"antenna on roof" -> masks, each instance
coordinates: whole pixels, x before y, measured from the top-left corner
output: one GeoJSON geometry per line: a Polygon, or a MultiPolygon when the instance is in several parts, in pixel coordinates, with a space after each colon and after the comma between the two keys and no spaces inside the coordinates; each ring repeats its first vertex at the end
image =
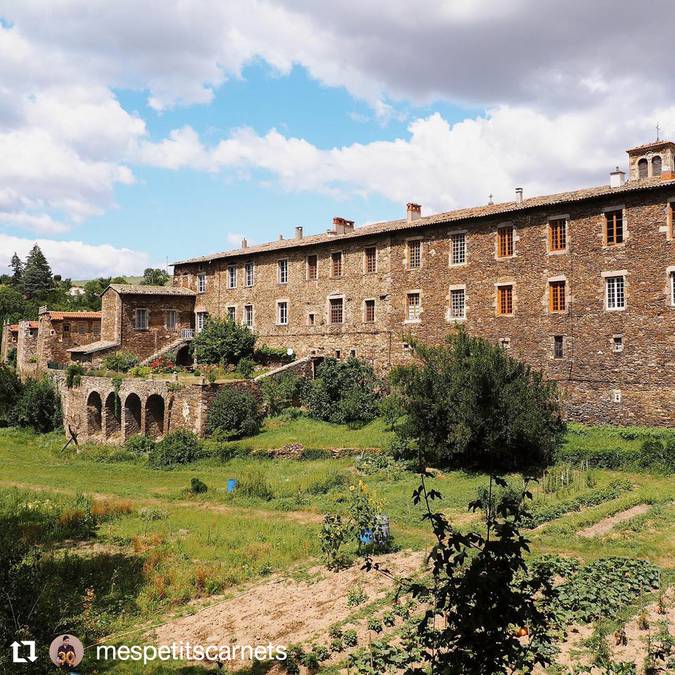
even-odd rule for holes
{"type": "Polygon", "coordinates": [[[660,125],[657,121],[656,128],[656,141],[659,142],[660,140],[660,125]]]}
{"type": "Polygon", "coordinates": [[[493,194],[491,193],[490,192],[489,197],[488,205],[493,205],[494,203],[493,198],[493,194]]]}

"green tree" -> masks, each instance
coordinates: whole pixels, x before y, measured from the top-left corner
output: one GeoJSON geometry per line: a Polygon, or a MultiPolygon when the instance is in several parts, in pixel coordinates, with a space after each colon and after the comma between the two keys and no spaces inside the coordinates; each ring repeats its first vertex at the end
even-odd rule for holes
{"type": "Polygon", "coordinates": [[[392,371],[391,380],[404,412],[403,422],[397,428],[404,454],[414,458],[420,448],[425,464],[446,467],[456,466],[496,475],[516,471],[534,475],[549,463],[564,439],[565,425],[562,419],[556,383],[544,382],[542,375],[523,363],[508,356],[504,349],[460,330],[448,338],[445,344],[438,346],[414,345],[418,363],[392,371]]]}
{"type": "Polygon", "coordinates": [[[199,332],[191,343],[194,356],[198,363],[213,364],[236,364],[243,358],[249,358],[253,353],[255,342],[255,335],[247,328],[227,319],[213,319],[209,318],[202,331],[199,332]]]}
{"type": "Polygon", "coordinates": [[[16,405],[15,414],[16,421],[19,426],[28,427],[39,433],[46,433],[62,427],[62,420],[60,398],[53,383],[46,376],[40,379],[28,380],[23,386],[22,391],[16,405]]]}
{"type": "Polygon", "coordinates": [[[24,294],[29,298],[39,298],[45,296],[53,287],[53,278],[51,269],[47,260],[38,245],[36,243],[28,255],[23,272],[23,281],[22,286],[24,294]]]}
{"type": "Polygon", "coordinates": [[[27,304],[19,291],[12,286],[0,285],[0,325],[3,325],[5,322],[14,323],[21,319],[27,317],[23,316],[27,313],[27,304]]]}
{"type": "Polygon", "coordinates": [[[170,275],[165,270],[158,268],[146,268],[144,271],[143,278],[140,284],[145,285],[164,286],[170,280],[170,275]]]}
{"type": "Polygon", "coordinates": [[[4,364],[0,364],[0,426],[8,425],[12,423],[14,419],[14,411],[16,404],[21,392],[21,383],[17,376],[16,371],[4,364]]]}
{"type": "Polygon", "coordinates": [[[242,391],[232,386],[224,387],[208,409],[207,428],[209,435],[215,435],[225,438],[237,438],[254,435],[259,432],[263,417],[258,399],[248,391],[242,391]]]}
{"type": "Polygon", "coordinates": [[[22,279],[23,278],[24,266],[22,261],[19,257],[15,251],[11,259],[10,266],[12,270],[12,281],[13,285],[17,287],[21,287],[22,279]]]}

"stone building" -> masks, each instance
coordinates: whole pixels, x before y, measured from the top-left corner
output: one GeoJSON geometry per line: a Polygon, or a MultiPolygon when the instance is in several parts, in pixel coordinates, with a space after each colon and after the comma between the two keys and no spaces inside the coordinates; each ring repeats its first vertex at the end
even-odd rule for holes
{"type": "Polygon", "coordinates": [[[18,341],[18,324],[13,324],[5,323],[2,328],[2,335],[0,343],[0,363],[7,363],[12,350],[16,350],[18,341]]]}
{"type": "Polygon", "coordinates": [[[250,326],[267,345],[291,348],[299,355],[334,355],[341,359],[351,354],[368,359],[382,372],[411,358],[407,342],[412,335],[437,344],[457,325],[500,344],[561,384],[570,418],[584,421],[621,424],[672,424],[675,405],[675,378],[670,370],[675,360],[675,143],[656,142],[628,150],[630,178],[617,168],[610,176],[609,185],[528,199],[519,188],[513,201],[422,217],[420,205],[408,203],[406,218],[354,228],[354,222],[338,217],[326,234],[307,236],[297,227],[294,237],[255,246],[242,242],[242,248],[177,262],[174,267],[174,285],[193,294],[196,329],[200,329],[207,316],[228,317],[250,326]]]}
{"type": "Polygon", "coordinates": [[[50,310],[45,307],[40,309],[38,327],[37,358],[40,369],[44,369],[51,365],[57,367],[62,367],[70,361],[69,349],[75,347],[92,343],[100,339],[101,325],[101,312],[81,312],[59,311],[50,310]]]}
{"type": "Polygon", "coordinates": [[[16,346],[17,352],[16,368],[19,376],[23,378],[33,376],[38,372],[38,363],[37,350],[39,322],[24,320],[18,323],[17,340],[16,346]]]}

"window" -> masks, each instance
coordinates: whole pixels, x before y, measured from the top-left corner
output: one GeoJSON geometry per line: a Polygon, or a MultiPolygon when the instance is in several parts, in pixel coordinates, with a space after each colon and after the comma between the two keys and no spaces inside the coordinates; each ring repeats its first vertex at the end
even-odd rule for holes
{"type": "Polygon", "coordinates": [[[638,161],[638,178],[643,179],[648,178],[648,162],[644,157],[638,161]]]}
{"type": "Polygon", "coordinates": [[[245,283],[246,287],[252,287],[254,284],[254,261],[247,261],[245,265],[245,283]]]}
{"type": "Polygon", "coordinates": [[[662,161],[661,157],[657,155],[652,160],[652,176],[657,177],[661,176],[662,170],[662,161]]]}
{"type": "Polygon", "coordinates": [[[207,312],[196,312],[196,331],[199,332],[203,330],[205,326],[207,317],[208,316],[207,312]]]}
{"type": "Polygon", "coordinates": [[[282,259],[278,261],[278,283],[283,284],[288,283],[288,259],[282,259]]]}
{"type": "Polygon", "coordinates": [[[567,220],[563,218],[549,221],[549,251],[553,252],[560,251],[565,251],[567,247],[567,220]]]}
{"type": "Polygon", "coordinates": [[[135,326],[134,326],[136,330],[147,330],[149,321],[148,313],[148,309],[136,309],[135,312],[135,326]]]}
{"type": "Polygon", "coordinates": [[[341,277],[343,273],[343,256],[342,252],[335,252],[331,254],[331,275],[334,277],[341,277]]]}
{"type": "Polygon", "coordinates": [[[66,323],[64,323],[63,326],[63,333],[70,333],[70,324],[66,323]]]}
{"type": "Polygon", "coordinates": [[[100,335],[100,324],[98,321],[94,321],[93,324],[93,333],[96,335],[100,335]]]}
{"type": "Polygon", "coordinates": [[[371,273],[375,273],[377,270],[377,251],[376,247],[367,247],[365,250],[365,272],[370,274],[371,273]]]}
{"type": "Polygon", "coordinates": [[[420,321],[421,312],[420,293],[418,292],[407,293],[407,304],[406,321],[420,321]]]}
{"type": "Polygon", "coordinates": [[[506,257],[512,257],[514,254],[514,230],[513,226],[504,226],[497,229],[497,257],[501,258],[506,257]]]}
{"type": "Polygon", "coordinates": [[[165,325],[166,329],[171,330],[176,330],[177,325],[178,321],[178,314],[176,310],[167,310],[165,316],[165,325]]]}
{"type": "Polygon", "coordinates": [[[357,349],[350,349],[350,357],[355,358],[357,353],[356,350],[357,349]]]}
{"type": "Polygon", "coordinates": [[[314,280],[318,279],[318,255],[308,255],[307,258],[307,278],[310,280],[314,280]]]}
{"type": "Polygon", "coordinates": [[[623,276],[606,277],[606,306],[607,310],[619,310],[625,308],[625,281],[623,276]]]}
{"type": "Polygon", "coordinates": [[[308,325],[312,326],[315,325],[316,320],[315,313],[312,312],[308,314],[308,325]]]}
{"type": "Polygon", "coordinates": [[[613,352],[618,353],[623,352],[624,345],[623,342],[623,335],[615,335],[612,339],[612,344],[613,352]]]}
{"type": "Polygon", "coordinates": [[[465,289],[450,289],[450,319],[465,319],[465,289]]]}
{"type": "Polygon", "coordinates": [[[237,286],[237,273],[235,265],[228,265],[227,272],[227,285],[228,289],[235,289],[237,286]]]}
{"type": "Polygon", "coordinates": [[[277,325],[288,325],[288,301],[277,301],[277,325]]]}
{"type": "Polygon", "coordinates": [[[558,281],[553,281],[549,282],[549,312],[563,312],[566,308],[566,283],[563,279],[558,281]]]}
{"type": "Polygon", "coordinates": [[[343,319],[344,311],[343,313],[344,303],[343,298],[330,298],[329,303],[330,324],[339,324],[343,323],[343,319]]]}
{"type": "Polygon", "coordinates": [[[497,314],[504,316],[513,315],[513,285],[505,285],[503,286],[498,286],[497,291],[497,314]]]}
{"type": "Polygon", "coordinates": [[[455,233],[451,235],[451,265],[460,265],[466,263],[466,235],[463,233],[455,233]]]}
{"type": "Polygon", "coordinates": [[[612,402],[615,403],[621,403],[622,399],[622,395],[621,390],[612,390],[611,394],[612,402]]]}
{"type": "Polygon", "coordinates": [[[371,323],[375,321],[375,299],[369,299],[365,300],[364,307],[364,322],[371,323]]]}
{"type": "Polygon", "coordinates": [[[506,350],[510,349],[511,345],[511,341],[509,337],[503,337],[499,339],[499,343],[500,347],[506,350]]]}
{"type": "Polygon", "coordinates": [[[621,208],[605,212],[606,228],[606,241],[607,245],[615,245],[623,243],[624,239],[623,214],[623,210],[621,208]]]}
{"type": "Polygon", "coordinates": [[[408,269],[417,269],[421,267],[421,241],[417,240],[408,242],[408,269]]]}
{"type": "Polygon", "coordinates": [[[564,356],[564,336],[560,335],[555,335],[554,340],[553,355],[555,359],[562,359],[564,356]]]}
{"type": "Polygon", "coordinates": [[[236,322],[236,307],[234,306],[228,306],[226,312],[227,310],[227,317],[228,321],[236,322]]]}
{"type": "Polygon", "coordinates": [[[197,279],[197,285],[198,289],[197,289],[199,293],[204,293],[206,290],[206,275],[203,273],[199,273],[197,279]]]}
{"type": "Polygon", "coordinates": [[[341,358],[341,350],[337,349],[336,351],[335,349],[335,358],[338,360],[342,359],[341,358]]]}
{"type": "Polygon", "coordinates": [[[87,324],[84,322],[79,322],[78,325],[78,330],[79,334],[86,334],[87,332],[87,324]]]}
{"type": "Polygon", "coordinates": [[[243,322],[245,326],[249,327],[249,328],[253,326],[254,318],[254,310],[253,305],[249,304],[244,305],[244,320],[243,322]]]}

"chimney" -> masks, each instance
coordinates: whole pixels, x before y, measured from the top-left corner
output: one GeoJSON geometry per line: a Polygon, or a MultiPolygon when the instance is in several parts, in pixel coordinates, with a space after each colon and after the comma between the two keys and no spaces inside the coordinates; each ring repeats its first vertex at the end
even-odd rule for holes
{"type": "Polygon", "coordinates": [[[522,204],[523,200],[523,188],[518,186],[515,190],[516,196],[516,203],[518,204],[522,204]]]}
{"type": "Polygon", "coordinates": [[[295,239],[302,239],[303,237],[303,227],[301,226],[296,226],[295,229],[295,239]]]}
{"type": "Polygon", "coordinates": [[[242,249],[246,249],[248,245],[247,241],[244,237],[241,242],[241,247],[242,249]]]}
{"type": "Polygon", "coordinates": [[[615,188],[620,187],[624,184],[625,180],[625,172],[623,171],[617,166],[614,171],[610,172],[610,187],[615,188]]]}
{"type": "Polygon", "coordinates": [[[421,217],[421,205],[411,202],[407,203],[407,221],[410,222],[417,219],[421,217]]]}
{"type": "Polygon", "coordinates": [[[280,241],[284,240],[284,238],[283,234],[279,234],[279,239],[280,241]]]}
{"type": "Polygon", "coordinates": [[[347,220],[341,217],[333,217],[333,233],[340,235],[345,234],[354,230],[354,221],[347,220]]]}

